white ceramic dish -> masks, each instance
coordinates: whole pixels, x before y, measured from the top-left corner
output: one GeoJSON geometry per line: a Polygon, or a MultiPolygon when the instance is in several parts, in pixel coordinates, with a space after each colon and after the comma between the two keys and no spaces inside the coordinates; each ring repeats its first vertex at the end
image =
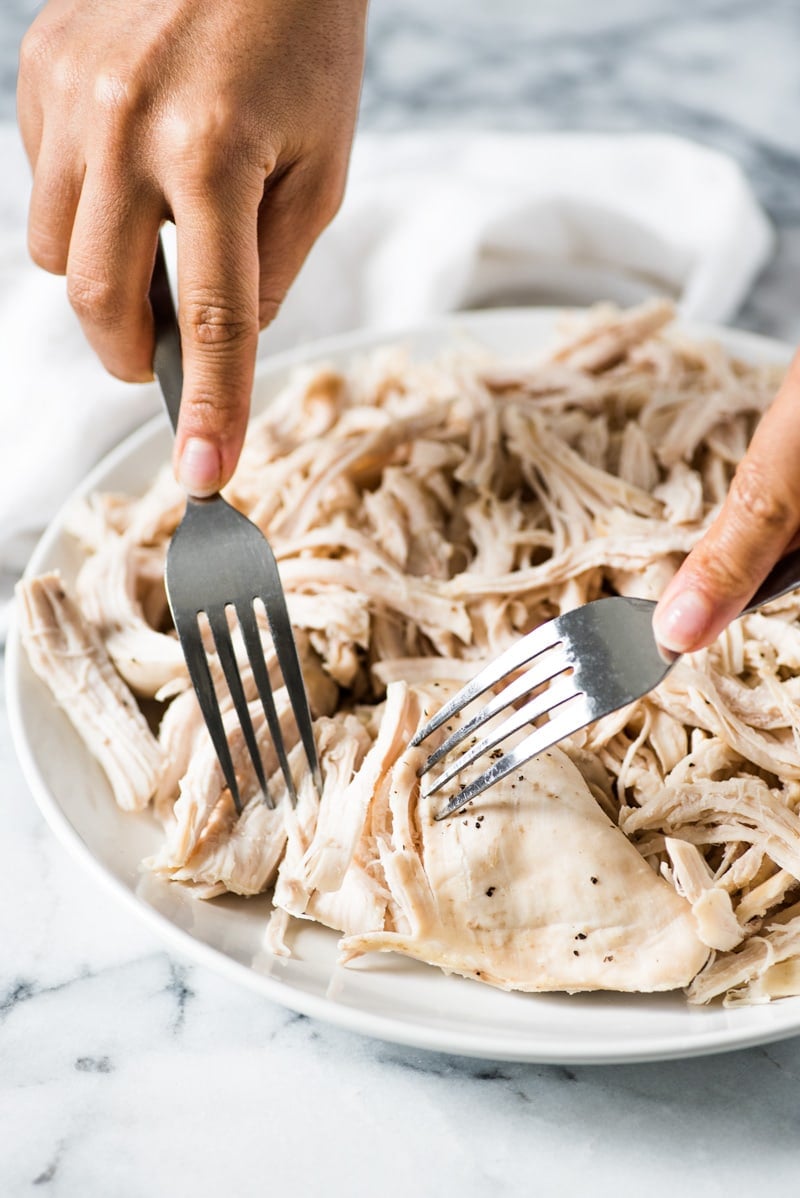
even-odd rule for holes
{"type": "MultiPolygon", "coordinates": [[[[768,1041],[800,1031],[800,998],[736,1010],[690,1008],[680,994],[660,996],[507,994],[392,954],[373,955],[346,969],[336,965],[336,934],[306,923],[294,935],[292,960],[272,958],[261,946],[268,899],[196,901],[183,889],[140,871],[139,864],[159,843],[160,831],[151,817],[123,815],[114,805],[105,779],[68,722],[29,667],[12,626],[7,651],[8,707],[17,750],[33,795],[50,826],[89,872],[137,913],[176,950],[281,1004],[358,1032],[422,1048],[496,1059],[562,1063],[606,1063],[698,1055],[768,1041]]],[[[427,356],[467,335],[506,355],[535,351],[552,337],[556,313],[541,308],[456,315],[398,337],[417,355],[427,356]]],[[[130,437],[98,466],[79,489],[83,494],[95,489],[140,492],[169,453],[171,436],[165,419],[158,418],[130,437]]],[[[322,359],[339,365],[386,339],[362,334],[333,339],[260,365],[254,396],[256,410],[267,404],[295,365],[322,359]]],[[[58,516],[43,536],[28,567],[35,574],[57,566],[69,580],[78,562],[58,516]]],[[[695,327],[689,332],[718,337],[732,350],[751,360],[788,361],[789,348],[749,334],[695,327]]]]}

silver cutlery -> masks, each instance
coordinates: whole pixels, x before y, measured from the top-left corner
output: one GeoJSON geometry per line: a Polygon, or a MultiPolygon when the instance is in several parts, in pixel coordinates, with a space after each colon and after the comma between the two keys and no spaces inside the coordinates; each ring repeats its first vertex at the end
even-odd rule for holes
{"type": "MultiPolygon", "coordinates": [[[[170,608],[195,692],[226,782],[238,813],[242,808],[240,791],[201,632],[200,617],[206,618],[255,773],[267,805],[273,805],[234,650],[228,617],[229,608],[235,612],[276,754],[293,804],[297,798],[265,660],[254,604],[259,599],[264,605],[277,657],[309,767],[319,790],[321,780],[309,705],[280,577],[272,549],[259,529],[218,494],[202,499],[187,497],[186,512],[171,541],[166,559],[165,580],[170,608]]],[[[177,427],[183,382],[180,334],[160,237],[149,295],[155,324],[154,369],[174,431],[177,427]]]]}
{"type": "MultiPolygon", "coordinates": [[[[443,725],[459,716],[470,703],[520,669],[528,667],[488,701],[476,715],[462,723],[428,758],[417,773],[423,778],[469,737],[472,742],[468,750],[445,764],[442,772],[424,793],[425,798],[436,793],[484,754],[494,751],[492,762],[484,772],[459,790],[436,816],[439,820],[455,813],[478,795],[541,752],[584,727],[646,695],[664,679],[681,655],[665,661],[656,643],[651,626],[655,602],[638,598],[614,597],[594,601],[554,619],[529,632],[476,675],[419,730],[411,744],[418,746],[443,725]],[[545,715],[548,719],[507,752],[496,748],[509,737],[545,715]],[[510,707],[510,714],[478,740],[476,734],[488,721],[510,707]],[[511,707],[536,692],[519,707],[511,707]]],[[[787,555],[776,564],[741,614],[749,613],[800,585],[800,548],[787,555]]]]}

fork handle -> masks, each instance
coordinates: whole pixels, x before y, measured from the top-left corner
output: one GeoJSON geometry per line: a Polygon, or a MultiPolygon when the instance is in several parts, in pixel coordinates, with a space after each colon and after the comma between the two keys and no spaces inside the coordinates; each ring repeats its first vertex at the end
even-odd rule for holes
{"type": "Polygon", "coordinates": [[[747,614],[790,591],[800,586],[800,547],[781,558],[771,570],[740,614],[747,614]]]}
{"type": "Polygon", "coordinates": [[[153,369],[160,386],[165,404],[174,432],[177,428],[183,384],[181,340],[178,322],[167,271],[162,239],[159,233],[153,272],[149,292],[149,298],[154,318],[155,344],[153,369]]]}

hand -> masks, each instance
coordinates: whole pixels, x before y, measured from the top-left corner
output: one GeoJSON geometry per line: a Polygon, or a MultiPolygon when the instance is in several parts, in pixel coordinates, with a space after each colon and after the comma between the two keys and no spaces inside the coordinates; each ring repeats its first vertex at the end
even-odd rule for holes
{"type": "Polygon", "coordinates": [[[46,270],[67,276],[68,295],[88,339],[111,374],[132,382],[152,378],[153,328],[147,296],[159,227],[166,218],[175,221],[178,247],[178,306],[183,341],[185,385],[175,448],[176,473],[192,494],[209,494],[224,484],[233,472],[245,434],[259,329],[273,318],[316,237],[335,214],[342,197],[357,108],[362,66],[366,0],[76,0],[50,0],[28,31],[22,46],[18,92],[18,121],[35,176],[28,218],[31,257],[46,270]]]}
{"type": "Polygon", "coordinates": [[[800,520],[800,356],[798,352],[773,403],[759,423],[746,454],[737,469],[721,511],[665,590],[654,614],[654,631],[659,645],[676,652],[689,652],[710,644],[745,605],[777,560],[799,540],[800,520]]]}

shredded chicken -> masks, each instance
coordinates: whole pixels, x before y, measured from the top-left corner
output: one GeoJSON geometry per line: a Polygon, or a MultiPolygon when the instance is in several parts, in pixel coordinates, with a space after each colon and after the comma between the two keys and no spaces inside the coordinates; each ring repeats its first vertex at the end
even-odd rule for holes
{"type": "MultiPolygon", "coordinates": [[[[649,866],[596,802],[578,768],[558,749],[549,750],[494,786],[485,801],[468,806],[458,818],[436,822],[431,806],[408,803],[416,791],[416,772],[425,755],[422,749],[403,748],[392,766],[388,797],[391,818],[374,850],[373,877],[380,872],[400,911],[379,930],[347,935],[341,943],[345,962],[373,950],[395,950],[504,989],[581,991],[603,989],[645,991],[671,989],[688,984],[709,956],[689,907],[649,866]]],[[[390,686],[387,708],[404,683],[390,686]]],[[[421,716],[425,695],[416,694],[417,718],[421,716]]]]}
{"type": "Polygon", "coordinates": [[[143,497],[93,496],[71,512],[70,527],[87,556],[75,580],[31,579],[20,586],[20,620],[29,656],[104,769],[119,806],[136,811],[152,800],[166,839],[148,867],[203,897],[272,891],[273,911],[264,941],[273,953],[291,953],[293,920],[314,919],[342,934],[341,959],[391,949],[506,989],[655,990],[685,987],[690,1001],[761,1002],[800,991],[800,599],[790,596],[735,623],[710,649],[682,660],[656,692],[573,736],[488,792],[457,818],[436,823],[433,806],[420,798],[412,733],[444,697],[522,634],[555,615],[608,593],[657,597],[717,511],[752,432],[780,380],[777,368],[741,363],[715,343],[690,341],[672,327],[670,306],[656,301],[626,313],[605,307],[570,325],[550,352],[517,362],[497,361],[477,345],[417,363],[396,347],[372,353],[343,372],[327,367],[299,371],[252,429],[227,497],[261,526],[276,551],[307,681],[324,781],[321,797],[307,776],[264,622],[264,642],[299,792],[292,808],[268,738],[242,645],[237,651],[276,806],[261,803],[228,696],[219,691],[246,806],[237,820],[186,677],[162,587],[163,554],[180,516],[179,493],[164,473],[143,497]],[[154,736],[133,695],[159,727],[154,736]]]}
{"type": "Polygon", "coordinates": [[[127,685],[116,672],[96,628],[89,624],[66,592],[58,574],[46,574],[19,585],[19,608],[23,642],[33,669],[49,687],[55,699],[107,775],[117,802],[124,811],[144,810],[154,794],[160,772],[165,766],[159,746],[127,685]]]}

